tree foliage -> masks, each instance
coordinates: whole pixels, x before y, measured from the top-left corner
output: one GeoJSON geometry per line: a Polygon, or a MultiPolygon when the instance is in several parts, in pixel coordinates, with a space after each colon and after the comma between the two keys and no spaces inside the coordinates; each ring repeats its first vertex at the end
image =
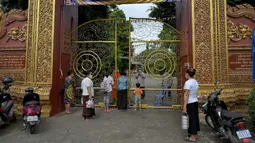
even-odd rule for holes
{"type": "Polygon", "coordinates": [[[251,90],[253,91],[251,91],[249,96],[247,100],[248,104],[248,112],[251,125],[253,131],[255,131],[255,88],[253,89],[251,90]]]}
{"type": "MultiPolygon", "coordinates": [[[[156,3],[155,6],[154,6],[149,9],[150,13],[149,16],[153,18],[161,19],[161,20],[166,23],[163,23],[163,27],[159,35],[157,36],[161,39],[159,40],[176,40],[176,39],[178,35],[177,31],[175,31],[176,23],[176,15],[175,17],[176,12],[175,3],[167,2],[163,2],[161,3],[156,3]]],[[[162,42],[161,47],[169,50],[169,48],[171,52],[175,54],[176,52],[176,44],[174,43],[163,43],[162,42]]]]}
{"type": "Polygon", "coordinates": [[[233,6],[246,3],[251,5],[254,6],[255,6],[255,0],[227,0],[227,3],[232,6],[233,6]]]}
{"type": "Polygon", "coordinates": [[[80,6],[78,7],[79,17],[79,25],[84,23],[85,22],[89,22],[87,21],[98,19],[109,18],[110,12],[111,14],[112,9],[116,7],[116,5],[83,5],[85,6],[80,6]]]}
{"type": "MultiPolygon", "coordinates": [[[[128,62],[129,62],[127,58],[129,54],[129,23],[126,19],[126,16],[122,9],[116,8],[114,8],[111,12],[109,16],[111,18],[113,18],[117,20],[117,29],[113,29],[116,30],[117,30],[117,35],[118,45],[117,50],[118,48],[118,68],[123,70],[128,69],[128,62]]],[[[132,26],[131,28],[131,32],[133,30],[132,26]]]]}
{"type": "Polygon", "coordinates": [[[175,3],[171,2],[160,2],[162,3],[157,3],[153,4],[156,6],[152,6],[148,11],[150,11],[149,16],[150,17],[158,19],[162,19],[165,22],[169,24],[174,27],[176,27],[176,14],[175,3]]]}
{"type": "Polygon", "coordinates": [[[0,9],[1,9],[5,12],[7,12],[11,10],[12,9],[21,9],[26,10],[28,7],[28,0],[0,0],[0,9]]]}

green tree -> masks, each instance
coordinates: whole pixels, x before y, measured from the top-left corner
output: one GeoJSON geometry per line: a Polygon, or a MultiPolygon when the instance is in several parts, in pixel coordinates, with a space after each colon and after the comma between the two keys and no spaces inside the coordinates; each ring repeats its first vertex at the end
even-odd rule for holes
{"type": "MultiPolygon", "coordinates": [[[[120,9],[116,7],[116,8],[113,9],[108,17],[116,19],[117,23],[117,30],[118,50],[118,68],[121,69],[128,69],[129,63],[128,58],[127,58],[129,54],[129,23],[126,19],[126,16],[124,12],[120,9]]],[[[131,32],[133,30],[132,26],[131,28],[131,32]]],[[[115,28],[114,30],[116,30],[115,28]]]]}
{"type": "Polygon", "coordinates": [[[79,25],[85,23],[83,22],[87,22],[91,20],[100,19],[109,18],[109,16],[113,8],[116,8],[116,5],[83,5],[85,6],[80,6],[78,7],[79,19],[79,25]]]}
{"type": "MultiPolygon", "coordinates": [[[[178,33],[175,31],[176,23],[176,18],[175,13],[176,15],[175,3],[167,2],[164,2],[160,3],[156,3],[155,6],[154,6],[149,9],[150,13],[149,16],[153,18],[161,19],[164,22],[163,27],[159,35],[159,38],[162,40],[176,40],[177,38],[178,33]]],[[[163,48],[170,49],[170,51],[174,54],[176,54],[176,43],[162,43],[161,46],[163,48]]]]}
{"type": "Polygon", "coordinates": [[[153,4],[156,6],[152,6],[148,11],[150,11],[149,16],[150,17],[154,18],[161,19],[165,22],[171,25],[175,28],[176,26],[176,14],[175,3],[171,2],[160,2],[162,3],[157,3],[153,4]]]}
{"type": "Polygon", "coordinates": [[[22,9],[24,10],[28,8],[28,0],[1,0],[0,3],[0,9],[1,9],[5,12],[7,12],[11,10],[12,9],[22,9]]]}
{"type": "Polygon", "coordinates": [[[232,6],[239,5],[237,4],[242,4],[246,3],[251,5],[254,6],[255,6],[255,0],[227,0],[227,3],[232,6]]]}

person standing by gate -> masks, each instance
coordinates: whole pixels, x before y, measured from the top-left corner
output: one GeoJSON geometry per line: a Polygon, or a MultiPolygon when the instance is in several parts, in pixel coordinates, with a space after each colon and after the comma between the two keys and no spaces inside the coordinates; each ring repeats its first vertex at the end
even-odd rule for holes
{"type": "Polygon", "coordinates": [[[192,68],[191,68],[187,70],[186,77],[188,79],[185,83],[184,88],[185,91],[184,96],[184,100],[183,111],[184,113],[188,113],[189,118],[189,122],[188,135],[185,139],[185,141],[194,142],[196,142],[197,138],[197,132],[200,131],[199,117],[198,106],[198,101],[197,94],[199,86],[198,82],[194,79],[194,76],[196,72],[196,70],[192,68]]]}
{"type": "MultiPolygon", "coordinates": [[[[162,82],[163,88],[166,88],[171,89],[173,84],[173,79],[171,75],[170,77],[169,77],[165,79],[164,78],[162,82]]],[[[168,94],[168,96],[171,97],[171,92],[169,89],[168,94]]]]}
{"type": "Polygon", "coordinates": [[[106,109],[103,111],[108,113],[112,111],[112,110],[109,109],[110,97],[111,99],[112,91],[112,87],[114,83],[113,79],[111,75],[110,73],[108,76],[107,75],[103,82],[105,88],[104,97],[104,108],[106,109]]]}
{"type": "Polygon", "coordinates": [[[118,78],[117,83],[117,87],[118,105],[117,103],[118,110],[127,110],[127,97],[128,81],[128,77],[127,79],[126,74],[125,72],[121,72],[121,76],[118,78]]]}
{"type": "Polygon", "coordinates": [[[139,108],[141,111],[141,96],[143,92],[140,88],[140,84],[138,83],[136,83],[136,87],[134,91],[135,101],[135,110],[139,108]]]}
{"type": "Polygon", "coordinates": [[[117,94],[116,85],[117,81],[120,76],[119,70],[116,71],[116,73],[114,69],[113,71],[113,76],[114,80],[112,92],[112,103],[110,104],[115,104],[117,99],[117,94]]]}
{"type": "MultiPolygon", "coordinates": [[[[145,80],[144,82],[145,78],[146,78],[144,73],[140,70],[139,71],[136,77],[137,81],[137,83],[141,84],[140,85],[140,88],[145,88],[145,80]]],[[[143,89],[142,99],[146,98],[145,97],[145,92],[143,89]]]]}
{"type": "Polygon", "coordinates": [[[84,120],[86,120],[92,117],[93,116],[95,116],[95,109],[91,108],[87,108],[86,106],[86,102],[91,99],[93,98],[94,91],[93,84],[92,80],[91,79],[90,80],[91,76],[89,76],[87,72],[84,72],[84,74],[85,78],[82,80],[81,85],[82,93],[83,107],[83,111],[82,115],[84,120]]]}
{"type": "Polygon", "coordinates": [[[67,114],[71,114],[70,108],[74,94],[74,81],[73,76],[74,76],[72,71],[71,70],[67,73],[67,77],[65,78],[64,85],[64,97],[65,109],[65,113],[67,114]]]}

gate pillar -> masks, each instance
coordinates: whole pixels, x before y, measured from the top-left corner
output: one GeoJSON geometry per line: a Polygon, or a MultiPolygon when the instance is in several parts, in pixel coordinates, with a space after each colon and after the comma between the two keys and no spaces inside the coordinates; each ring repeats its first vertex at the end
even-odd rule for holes
{"type": "Polygon", "coordinates": [[[51,89],[52,85],[53,69],[53,63],[54,41],[55,15],[55,8],[56,0],[30,0],[28,10],[28,22],[27,37],[26,54],[27,52],[25,79],[26,77],[26,86],[32,86],[38,88],[37,92],[40,96],[41,102],[43,106],[42,109],[42,116],[49,116],[51,111],[50,96],[51,89]]]}
{"type": "Polygon", "coordinates": [[[231,111],[232,110],[239,111],[245,114],[247,111],[246,102],[247,97],[253,86],[254,88],[254,84],[250,84],[240,83],[238,84],[230,82],[229,77],[229,61],[228,36],[227,5],[226,1],[218,0],[192,0],[191,6],[192,12],[192,61],[193,65],[197,70],[196,78],[200,84],[199,95],[207,95],[213,91],[214,82],[217,80],[220,82],[220,86],[224,88],[221,98],[223,100],[227,103],[231,111]],[[236,108],[237,105],[240,108],[236,108]]]}
{"type": "MultiPolygon", "coordinates": [[[[51,105],[50,96],[53,92],[52,88],[53,86],[53,63],[54,59],[53,58],[54,52],[57,52],[58,50],[55,38],[55,32],[61,28],[55,29],[55,23],[56,17],[60,17],[60,1],[56,3],[56,0],[29,0],[29,4],[27,12],[28,13],[27,28],[26,54],[25,79],[24,84],[18,84],[13,86],[11,91],[15,94],[17,98],[23,99],[24,95],[25,88],[30,87],[35,87],[36,91],[40,96],[42,107],[42,116],[46,117],[50,116],[51,109],[52,109],[51,105]],[[59,13],[55,13],[56,10],[59,13]]],[[[17,106],[18,106],[18,110],[15,112],[22,113],[22,106],[20,102],[17,106]]],[[[56,57],[59,54],[55,54],[56,57]]],[[[58,94],[54,96],[59,96],[58,94]]]]}
{"type": "Polygon", "coordinates": [[[219,80],[221,84],[222,83],[228,83],[228,75],[227,66],[228,61],[226,57],[227,57],[227,26],[226,3],[226,1],[216,0],[206,0],[202,1],[198,0],[192,0],[192,37],[193,65],[197,70],[197,75],[196,77],[200,84],[202,84],[202,87],[213,84],[215,80],[219,80]]]}

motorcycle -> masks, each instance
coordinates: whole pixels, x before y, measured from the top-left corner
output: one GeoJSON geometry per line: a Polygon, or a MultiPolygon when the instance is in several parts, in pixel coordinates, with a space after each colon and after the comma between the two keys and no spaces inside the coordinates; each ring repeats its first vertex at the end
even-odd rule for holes
{"type": "Polygon", "coordinates": [[[9,87],[12,86],[12,85],[14,81],[12,78],[8,77],[4,77],[2,81],[3,87],[4,88],[0,88],[0,126],[3,125],[8,124],[12,122],[16,121],[16,117],[14,111],[14,105],[10,94],[9,91],[10,90],[9,87]]]}
{"type": "Polygon", "coordinates": [[[225,103],[219,99],[219,95],[220,97],[222,90],[223,92],[223,88],[219,89],[218,90],[218,86],[219,82],[217,81],[216,80],[214,88],[214,92],[210,94],[207,98],[205,103],[202,105],[201,109],[205,115],[205,120],[208,126],[212,128],[215,133],[220,137],[221,141],[226,141],[232,143],[251,143],[250,137],[251,138],[252,137],[250,132],[245,126],[245,119],[242,115],[241,113],[233,112],[228,111],[225,103]]]}
{"type": "MultiPolygon", "coordinates": [[[[24,129],[22,129],[22,131],[27,129],[28,127],[31,135],[35,133],[35,129],[38,124],[39,126],[40,120],[41,108],[39,96],[39,95],[33,92],[35,91],[31,88],[27,88],[26,91],[27,94],[33,94],[28,96],[32,96],[30,98],[34,96],[38,96],[38,99],[35,98],[35,100],[27,101],[29,102],[24,103],[23,110],[23,123],[24,129]]],[[[22,99],[25,100],[27,99],[22,99]]]]}

